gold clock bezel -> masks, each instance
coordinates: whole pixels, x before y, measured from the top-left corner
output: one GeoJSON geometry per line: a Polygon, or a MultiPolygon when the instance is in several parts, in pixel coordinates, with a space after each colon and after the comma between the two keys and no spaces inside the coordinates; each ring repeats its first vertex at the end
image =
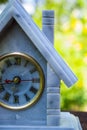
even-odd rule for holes
{"type": "Polygon", "coordinates": [[[11,106],[4,103],[0,101],[0,105],[3,107],[14,110],[19,110],[24,109],[28,107],[30,107],[35,104],[36,104],[36,103],[40,98],[43,92],[44,88],[45,80],[43,71],[39,63],[32,57],[24,53],[14,52],[15,53],[11,53],[5,54],[1,56],[0,57],[0,61],[1,61],[6,58],[15,56],[19,56],[27,59],[28,61],[29,59],[29,63],[30,61],[33,65],[34,64],[38,71],[40,76],[40,87],[35,97],[32,98],[31,101],[24,105],[20,106],[16,107],[18,106],[11,106]]]}

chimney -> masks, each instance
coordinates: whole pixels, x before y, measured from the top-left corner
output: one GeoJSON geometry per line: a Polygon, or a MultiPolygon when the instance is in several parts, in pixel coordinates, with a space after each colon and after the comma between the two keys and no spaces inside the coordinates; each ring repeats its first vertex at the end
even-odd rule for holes
{"type": "Polygon", "coordinates": [[[44,10],[42,14],[42,30],[52,44],[54,44],[54,11],[52,10],[44,10]]]}

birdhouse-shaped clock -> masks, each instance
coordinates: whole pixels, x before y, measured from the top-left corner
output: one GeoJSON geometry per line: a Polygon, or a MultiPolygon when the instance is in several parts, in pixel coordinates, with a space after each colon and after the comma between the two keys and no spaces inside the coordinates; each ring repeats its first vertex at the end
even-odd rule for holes
{"type": "Polygon", "coordinates": [[[43,31],[40,30],[35,24],[29,15],[24,9],[21,4],[18,0],[11,0],[7,6],[0,16],[0,130],[39,130],[81,130],[79,122],[74,116],[68,113],[64,113],[60,112],[60,81],[63,80],[66,85],[69,86],[73,85],[77,80],[77,79],[73,73],[67,65],[59,55],[54,48],[52,44],[53,42],[53,35],[54,11],[43,11],[43,31]]]}

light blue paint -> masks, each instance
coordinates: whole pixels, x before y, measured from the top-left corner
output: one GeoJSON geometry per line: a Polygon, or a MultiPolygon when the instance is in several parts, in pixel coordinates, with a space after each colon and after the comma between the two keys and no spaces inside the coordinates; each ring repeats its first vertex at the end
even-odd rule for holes
{"type": "Polygon", "coordinates": [[[37,26],[33,21],[29,15],[23,8],[18,0],[11,0],[6,8],[0,16],[0,56],[5,54],[8,53],[17,52],[26,53],[26,54],[31,56],[39,63],[43,70],[45,78],[45,82],[44,91],[39,101],[33,106],[29,108],[22,110],[16,111],[10,110],[0,107],[0,130],[38,130],[82,130],[78,119],[72,115],[68,113],[61,113],[60,110],[60,80],[63,80],[67,86],[70,86],[74,84],[77,80],[76,76],[74,74],[65,62],[55,50],[52,44],[54,40],[54,26],[53,28],[54,20],[54,12],[52,11],[45,11],[44,15],[42,16],[48,15],[50,18],[50,14],[52,15],[53,19],[44,19],[43,22],[45,25],[43,25],[43,32],[41,32],[39,28],[37,26]],[[50,26],[47,26],[46,23],[47,25],[50,21],[50,26]],[[46,35],[45,36],[45,31],[47,31],[46,35]]]}

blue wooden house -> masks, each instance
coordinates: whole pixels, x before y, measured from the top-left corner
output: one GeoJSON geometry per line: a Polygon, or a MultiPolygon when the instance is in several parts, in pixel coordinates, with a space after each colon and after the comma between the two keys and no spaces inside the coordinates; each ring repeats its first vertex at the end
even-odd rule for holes
{"type": "MultiPolygon", "coordinates": [[[[53,46],[53,37],[54,31],[53,33],[54,16],[54,12],[52,11],[44,11],[43,14],[43,27],[42,31],[40,30],[29,15],[22,6],[20,2],[17,0],[11,0],[5,9],[0,16],[0,57],[7,54],[14,53],[23,53],[30,56],[38,62],[42,69],[44,74],[44,80],[45,80],[43,93],[42,94],[39,100],[33,106],[25,108],[26,109],[21,110],[9,109],[4,105],[2,105],[2,94],[0,93],[0,123],[0,129],[3,130],[11,129],[14,130],[20,129],[20,130],[24,129],[28,130],[33,130],[38,129],[43,130],[47,129],[48,130],[52,129],[53,130],[55,129],[60,130],[65,130],[69,128],[69,130],[73,130],[75,129],[69,127],[70,125],[66,127],[62,127],[60,122],[61,118],[60,103],[60,82],[61,80],[69,87],[73,85],[77,80],[76,76],[74,74],[69,67],[65,62],[61,56],[57,53],[53,46]]],[[[0,63],[1,61],[4,58],[0,58],[0,63]]],[[[67,119],[70,116],[66,116],[67,119]]]]}

